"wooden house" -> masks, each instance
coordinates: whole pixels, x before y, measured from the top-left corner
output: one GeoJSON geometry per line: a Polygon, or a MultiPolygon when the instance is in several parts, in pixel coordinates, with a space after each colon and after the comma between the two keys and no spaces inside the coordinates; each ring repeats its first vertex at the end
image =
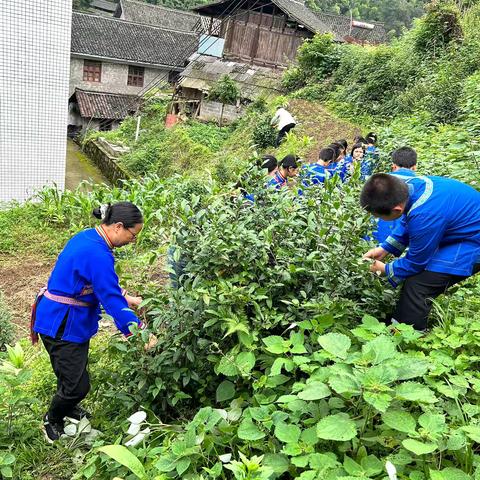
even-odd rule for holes
{"type": "Polygon", "coordinates": [[[383,24],[361,22],[344,16],[327,14],[311,10],[302,0],[245,0],[239,8],[236,0],[219,0],[217,2],[197,7],[193,9],[204,16],[222,20],[220,37],[225,37],[224,58],[272,67],[285,67],[294,60],[298,48],[305,39],[313,37],[317,33],[331,33],[336,41],[366,44],[378,44],[386,41],[386,32],[383,24]]]}

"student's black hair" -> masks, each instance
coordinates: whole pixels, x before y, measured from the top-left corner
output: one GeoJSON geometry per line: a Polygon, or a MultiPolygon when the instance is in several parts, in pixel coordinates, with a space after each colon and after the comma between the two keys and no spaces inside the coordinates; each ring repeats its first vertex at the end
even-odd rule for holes
{"type": "Polygon", "coordinates": [[[417,152],[413,148],[406,146],[396,149],[392,154],[392,162],[399,167],[404,168],[410,169],[417,164],[417,152]]]}
{"type": "Polygon", "coordinates": [[[360,143],[365,144],[367,143],[366,139],[364,137],[360,136],[355,136],[353,142],[354,140],[354,144],[360,143]]]}
{"type": "Polygon", "coordinates": [[[369,132],[366,137],[367,142],[372,144],[376,144],[378,139],[378,137],[376,133],[374,132],[369,132]]]}
{"type": "Polygon", "coordinates": [[[338,151],[335,147],[331,146],[327,146],[327,147],[321,149],[319,153],[319,160],[321,160],[327,162],[334,162],[338,157],[338,151]]]}
{"type": "Polygon", "coordinates": [[[275,170],[278,166],[278,162],[275,156],[267,154],[263,155],[262,159],[263,161],[261,165],[261,169],[262,168],[268,169],[268,173],[270,173],[275,170]]]}
{"type": "Polygon", "coordinates": [[[394,207],[407,201],[409,193],[406,183],[392,175],[380,173],[372,175],[365,184],[360,195],[360,203],[363,208],[372,214],[383,215],[389,215],[394,207]]]}
{"type": "Polygon", "coordinates": [[[360,148],[364,149],[363,143],[356,143],[352,146],[351,155],[353,158],[353,153],[356,149],[360,148]]]}
{"type": "Polygon", "coordinates": [[[337,140],[333,143],[340,145],[346,152],[346,150],[348,147],[348,143],[346,139],[338,139],[340,140],[337,140]]]}
{"type": "Polygon", "coordinates": [[[299,163],[299,157],[290,154],[290,155],[285,156],[280,163],[280,166],[287,169],[290,168],[298,168],[299,166],[298,161],[299,163]]]}
{"type": "Polygon", "coordinates": [[[124,201],[126,202],[119,202],[114,204],[110,204],[95,208],[91,214],[97,218],[102,220],[102,224],[111,225],[119,222],[122,223],[125,228],[129,228],[133,227],[137,224],[143,223],[143,216],[140,210],[137,206],[130,202],[124,201]]]}

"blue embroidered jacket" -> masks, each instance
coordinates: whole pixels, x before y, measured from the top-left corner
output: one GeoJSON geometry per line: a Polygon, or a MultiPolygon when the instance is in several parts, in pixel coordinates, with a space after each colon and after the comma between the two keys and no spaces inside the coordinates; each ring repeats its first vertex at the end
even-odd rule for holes
{"type": "Polygon", "coordinates": [[[403,179],[409,187],[410,194],[402,221],[380,246],[398,257],[408,247],[406,255],[386,265],[386,275],[392,285],[396,286],[403,280],[424,270],[468,277],[472,274],[474,265],[480,262],[480,192],[461,182],[443,177],[416,176],[403,179]]]}
{"type": "MultiPolygon", "coordinates": [[[[373,238],[379,243],[383,243],[391,234],[400,223],[401,225],[402,218],[392,221],[387,221],[380,219],[377,220],[377,226],[376,230],[372,234],[373,238]]],[[[416,176],[416,172],[406,168],[402,168],[394,172],[391,172],[390,174],[398,177],[404,179],[416,176]]]]}
{"type": "Polygon", "coordinates": [[[318,163],[314,163],[307,166],[306,167],[303,173],[304,177],[302,184],[306,186],[314,185],[323,184],[327,178],[331,178],[334,174],[333,170],[329,170],[329,166],[324,166],[318,163]]]}
{"type": "Polygon", "coordinates": [[[114,320],[117,327],[123,334],[129,335],[129,324],[140,324],[139,319],[129,307],[120,287],[118,278],[114,269],[114,256],[106,241],[99,235],[95,229],[88,229],[77,234],[70,239],[59,256],[48,282],[48,292],[57,295],[71,297],[89,303],[92,307],[71,306],[56,302],[44,297],[40,301],[37,307],[34,331],[51,337],[55,337],[63,320],[67,317],[62,340],[78,343],[87,342],[98,330],[98,322],[100,318],[100,304],[114,320]],[[84,287],[89,285],[93,286],[93,293],[79,297],[80,293],[84,287]]]}
{"type": "Polygon", "coordinates": [[[272,187],[278,190],[282,188],[283,187],[287,186],[287,179],[281,175],[281,174],[278,170],[275,175],[267,182],[266,186],[268,187],[272,187]]]}

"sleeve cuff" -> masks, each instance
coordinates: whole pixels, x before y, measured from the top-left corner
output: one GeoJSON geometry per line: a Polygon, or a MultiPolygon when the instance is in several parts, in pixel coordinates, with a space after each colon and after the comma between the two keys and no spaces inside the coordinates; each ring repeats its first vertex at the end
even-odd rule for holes
{"type": "MultiPolygon", "coordinates": [[[[137,325],[139,330],[143,330],[146,329],[147,325],[144,322],[140,321],[137,325]]],[[[124,333],[124,337],[127,338],[131,337],[133,334],[133,333],[129,331],[128,333],[124,333]]]]}
{"type": "Polygon", "coordinates": [[[396,289],[401,282],[401,279],[395,276],[394,269],[394,265],[393,263],[389,263],[385,265],[385,273],[388,280],[391,285],[396,289]]]}
{"type": "Polygon", "coordinates": [[[127,295],[127,291],[126,290],[122,288],[121,291],[122,296],[126,297],[125,296],[127,295]]]}
{"type": "Polygon", "coordinates": [[[387,251],[388,252],[396,256],[400,256],[404,251],[407,247],[396,240],[396,239],[391,236],[389,236],[384,242],[380,244],[380,247],[387,251]]]}

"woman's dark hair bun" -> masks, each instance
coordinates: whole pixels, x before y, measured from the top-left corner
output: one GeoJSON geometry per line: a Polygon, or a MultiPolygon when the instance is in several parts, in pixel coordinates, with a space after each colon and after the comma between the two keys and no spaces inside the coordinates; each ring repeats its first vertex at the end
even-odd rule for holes
{"type": "Polygon", "coordinates": [[[92,214],[95,218],[100,219],[102,218],[101,210],[100,207],[97,207],[93,209],[92,214]]]}

